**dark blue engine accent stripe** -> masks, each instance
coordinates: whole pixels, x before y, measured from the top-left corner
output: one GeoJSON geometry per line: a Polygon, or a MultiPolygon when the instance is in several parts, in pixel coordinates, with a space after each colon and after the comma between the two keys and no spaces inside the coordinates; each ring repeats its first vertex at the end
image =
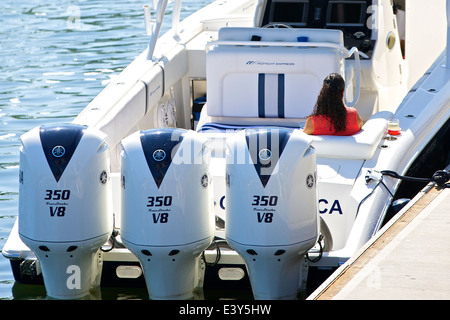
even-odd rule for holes
{"type": "Polygon", "coordinates": [[[279,118],[283,118],[285,117],[284,112],[285,107],[284,103],[285,99],[285,78],[284,74],[278,74],[278,116],[279,118]]]}
{"type": "Polygon", "coordinates": [[[256,171],[264,188],[265,188],[288,142],[292,132],[292,130],[284,128],[275,128],[273,129],[265,128],[263,129],[251,129],[245,131],[246,143],[256,171]],[[268,149],[271,154],[269,161],[263,161],[259,155],[263,149],[268,149]]]}
{"type": "Polygon", "coordinates": [[[258,74],[258,116],[261,118],[265,118],[265,74],[258,74]]]}
{"type": "Polygon", "coordinates": [[[59,182],[60,179],[79,143],[87,127],[73,124],[66,124],[62,125],[45,125],[41,126],[39,131],[42,148],[50,168],[56,181],[59,182]],[[55,156],[53,153],[53,149],[57,147],[65,151],[59,156],[55,156]]]}
{"type": "Polygon", "coordinates": [[[141,144],[144,154],[146,160],[151,173],[158,188],[159,188],[172,162],[172,155],[174,155],[184,137],[186,129],[162,128],[160,129],[152,129],[145,131],[141,131],[140,136],[141,144]],[[161,152],[162,149],[164,156],[161,160],[157,160],[153,157],[156,151],[161,152]]]}

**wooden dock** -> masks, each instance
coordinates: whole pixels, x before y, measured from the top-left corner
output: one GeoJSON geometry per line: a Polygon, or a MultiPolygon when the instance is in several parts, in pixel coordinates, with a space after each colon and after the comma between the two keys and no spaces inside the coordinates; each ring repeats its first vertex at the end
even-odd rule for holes
{"type": "Polygon", "coordinates": [[[438,189],[433,184],[429,184],[404,208],[390,221],[352,258],[339,268],[318,288],[306,299],[311,300],[356,300],[360,299],[371,300],[400,300],[404,299],[415,300],[445,300],[450,299],[450,188],[438,189]]]}

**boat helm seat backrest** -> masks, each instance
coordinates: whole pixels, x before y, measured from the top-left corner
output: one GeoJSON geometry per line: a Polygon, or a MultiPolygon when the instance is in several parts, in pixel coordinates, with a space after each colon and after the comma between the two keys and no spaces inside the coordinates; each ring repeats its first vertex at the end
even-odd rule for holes
{"type": "Polygon", "coordinates": [[[335,72],[344,76],[345,60],[339,48],[343,46],[343,36],[340,30],[250,28],[222,28],[219,32],[218,40],[207,53],[207,62],[206,71],[208,84],[207,89],[207,112],[209,117],[236,117],[265,119],[270,118],[284,118],[299,119],[306,118],[312,111],[324,79],[329,74],[335,72]]]}

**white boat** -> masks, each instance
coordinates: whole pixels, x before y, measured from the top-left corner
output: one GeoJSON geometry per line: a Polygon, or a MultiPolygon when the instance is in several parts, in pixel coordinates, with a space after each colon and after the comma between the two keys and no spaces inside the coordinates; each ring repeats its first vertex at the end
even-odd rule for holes
{"type": "Polygon", "coordinates": [[[444,185],[447,172],[438,170],[447,166],[449,151],[450,61],[447,49],[449,25],[446,19],[450,1],[397,1],[405,13],[405,47],[402,53],[398,21],[390,0],[218,0],[179,22],[181,0],[159,0],[151,18],[151,6],[144,6],[143,12],[150,36],[149,46],[69,124],[37,127],[23,135],[20,159],[19,215],[2,252],[10,261],[17,282],[44,282],[48,296],[63,299],[82,298],[106,282],[127,285],[145,281],[151,299],[189,299],[202,287],[250,285],[255,299],[294,299],[305,290],[317,271],[336,269],[359,250],[377,231],[402,199],[418,168],[425,170],[423,161],[436,160],[429,179],[444,185]],[[305,120],[312,111],[324,78],[335,71],[346,79],[346,105],[355,107],[365,122],[362,130],[353,136],[311,136],[302,131],[305,120]],[[166,9],[171,6],[173,12],[172,28],[163,35],[159,35],[166,9]],[[400,133],[388,134],[388,120],[399,119],[400,133]]]}

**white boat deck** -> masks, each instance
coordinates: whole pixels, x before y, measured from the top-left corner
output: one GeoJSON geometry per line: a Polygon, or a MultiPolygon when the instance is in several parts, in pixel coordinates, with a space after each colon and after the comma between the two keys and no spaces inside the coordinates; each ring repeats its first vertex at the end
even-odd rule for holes
{"type": "Polygon", "coordinates": [[[450,188],[438,190],[433,184],[429,184],[370,241],[359,251],[357,255],[349,260],[307,298],[309,300],[355,300],[359,299],[372,300],[387,300],[394,299],[425,300],[429,299],[438,300],[450,299],[450,188]]]}

